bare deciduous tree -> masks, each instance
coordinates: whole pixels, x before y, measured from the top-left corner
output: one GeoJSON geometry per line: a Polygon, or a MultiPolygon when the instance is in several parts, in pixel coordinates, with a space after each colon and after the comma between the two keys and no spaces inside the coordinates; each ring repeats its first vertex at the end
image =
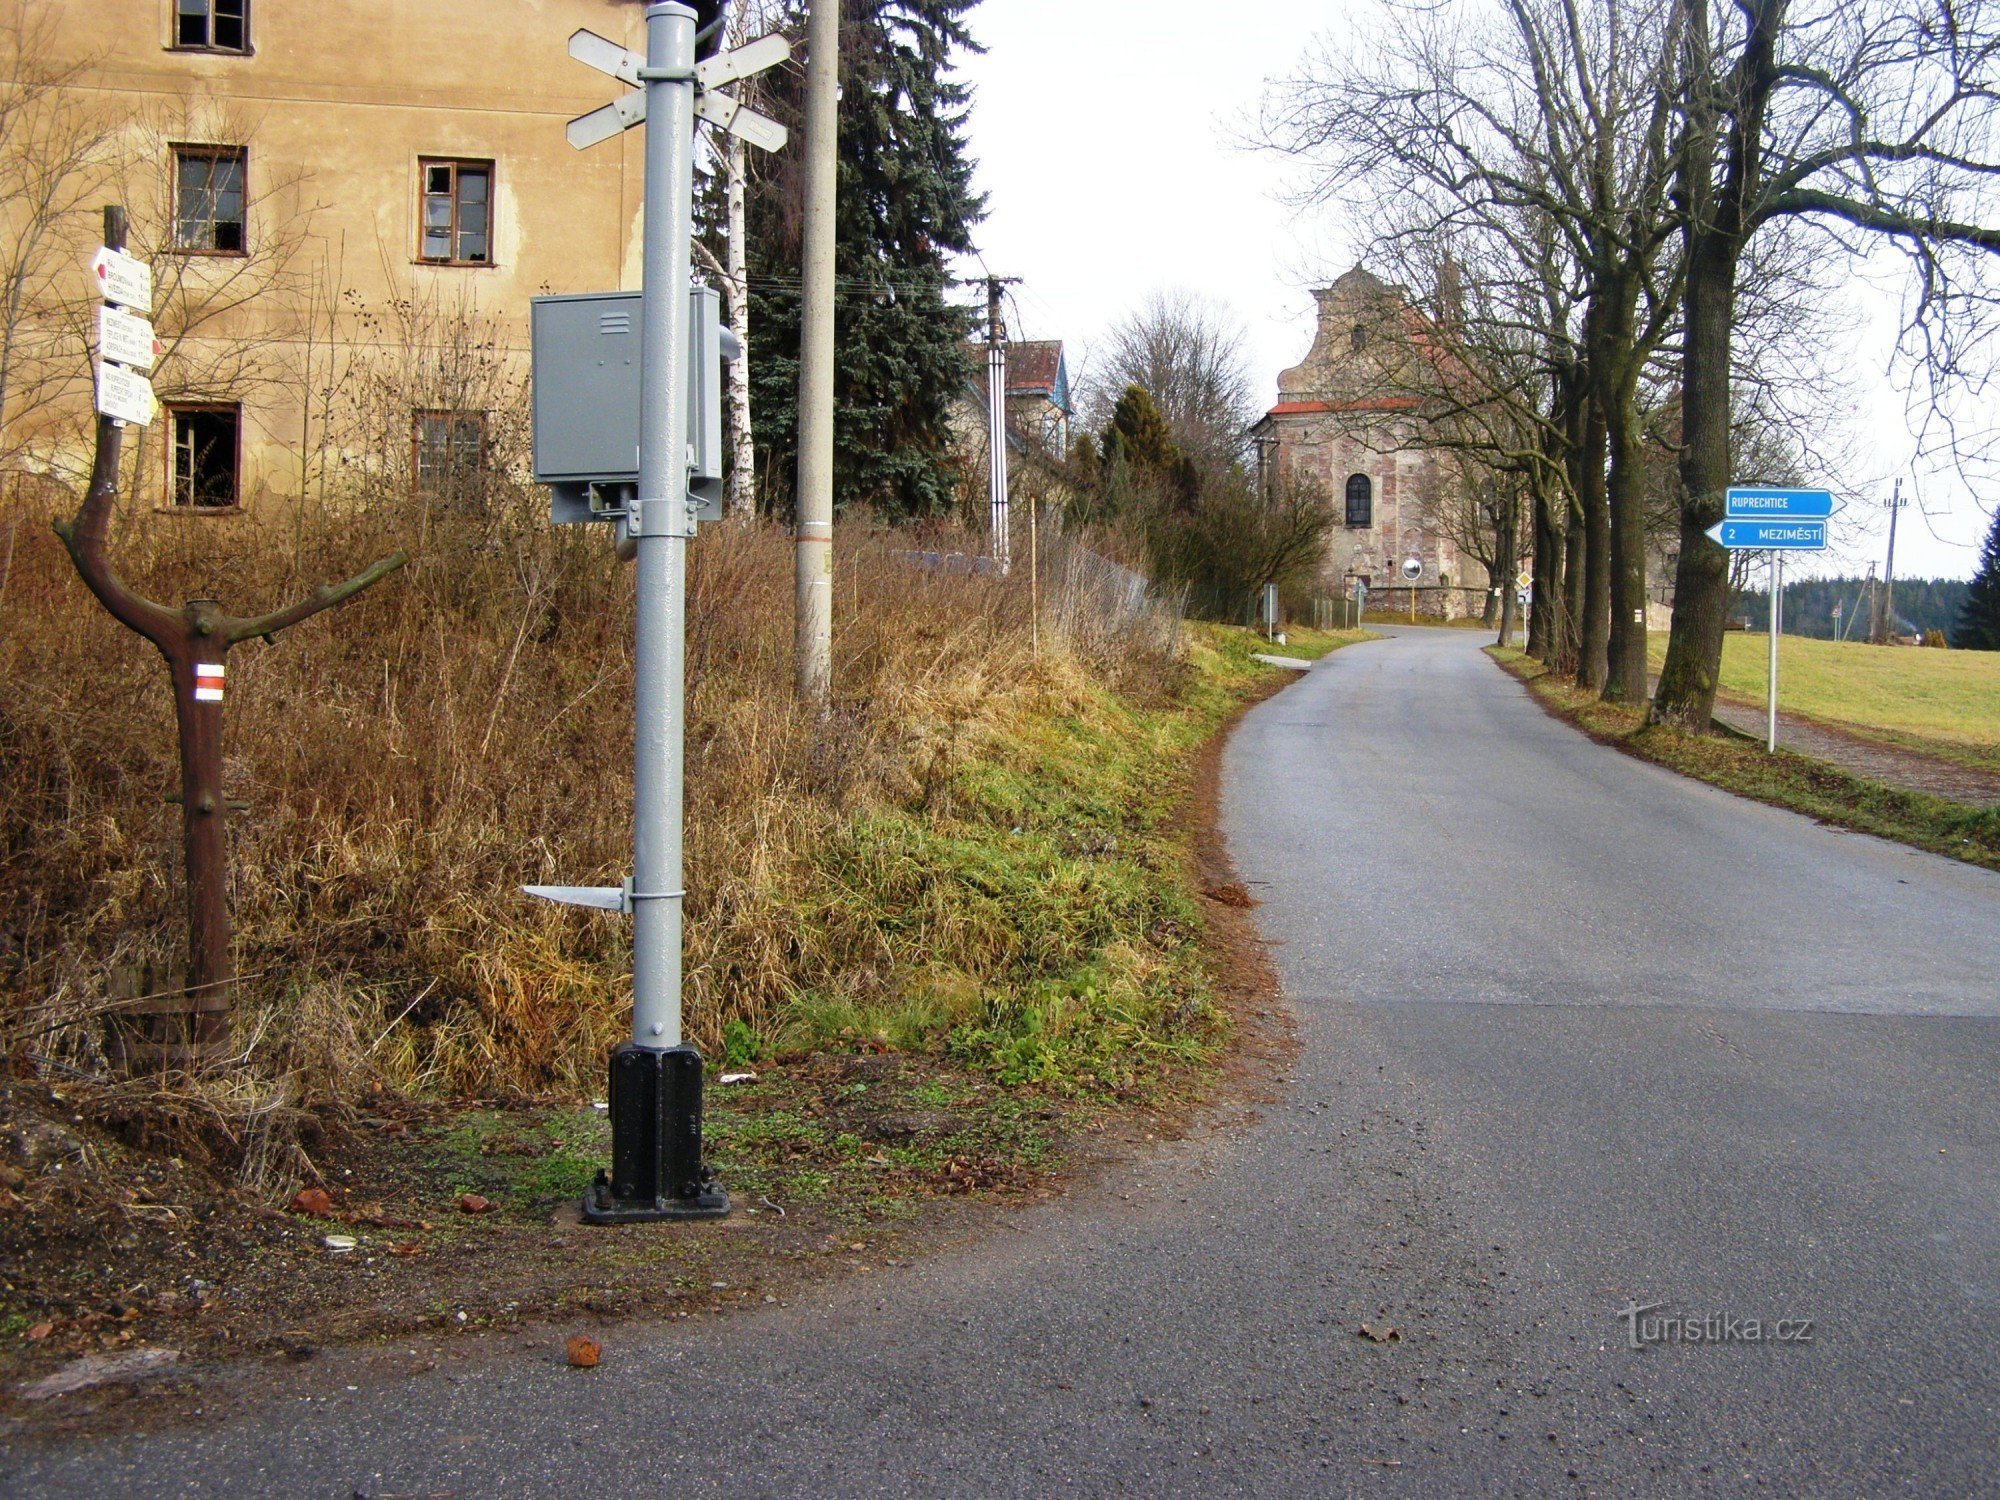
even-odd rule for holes
{"type": "Polygon", "coordinates": [[[1704,533],[1722,518],[1730,471],[1740,267],[1759,234],[1787,219],[1819,233],[1828,252],[1854,249],[1864,237],[1886,237],[1907,253],[1918,294],[1904,343],[1939,386],[1959,374],[1993,332],[2000,229],[1993,227],[1993,186],[2000,177],[2000,7],[1991,0],[1883,0],[1798,6],[1790,0],[1683,0],[1689,12],[1677,193],[1684,210],[1683,253],[1686,265],[1679,557],[1672,633],[1652,712],[1656,718],[1704,728],[1711,718],[1731,590],[1729,556],[1704,533]]]}
{"type": "Polygon", "coordinates": [[[1093,379],[1089,410],[1092,426],[1103,427],[1116,400],[1131,385],[1148,391],[1159,407],[1179,447],[1199,463],[1224,465],[1238,457],[1256,407],[1241,326],[1219,305],[1184,289],[1152,293],[1138,308],[1113,325],[1092,360],[1093,379]]]}

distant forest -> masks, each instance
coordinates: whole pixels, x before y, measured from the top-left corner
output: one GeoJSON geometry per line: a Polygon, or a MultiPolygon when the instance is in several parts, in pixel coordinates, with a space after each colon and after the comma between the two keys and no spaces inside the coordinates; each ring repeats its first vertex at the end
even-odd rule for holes
{"type": "MultiPolygon", "coordinates": [[[[1832,640],[1844,632],[1847,639],[1865,639],[1871,623],[1871,588],[1878,592],[1881,586],[1860,577],[1809,579],[1785,583],[1784,631],[1788,633],[1832,640]],[[1832,613],[1837,602],[1843,615],[1837,628],[1832,613]]],[[[1923,633],[1936,628],[1951,638],[1969,583],[1965,579],[1897,579],[1894,584],[1893,605],[1899,634],[1923,633]]],[[[1768,630],[1768,588],[1742,591],[1732,613],[1751,630],[1768,630]]]]}

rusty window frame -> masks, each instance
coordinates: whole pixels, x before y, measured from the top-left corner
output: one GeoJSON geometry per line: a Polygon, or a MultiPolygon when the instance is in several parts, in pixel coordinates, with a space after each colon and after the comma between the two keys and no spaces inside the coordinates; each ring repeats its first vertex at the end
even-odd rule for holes
{"type": "Polygon", "coordinates": [[[469,158],[419,157],[416,260],[428,264],[483,267],[493,266],[495,161],[491,159],[469,158]],[[467,178],[479,179],[481,198],[466,197],[467,178]],[[466,255],[469,240],[476,236],[478,254],[466,255]],[[477,208],[478,228],[468,224],[470,208],[477,208]]]}
{"type": "Polygon", "coordinates": [[[250,0],[173,0],[170,50],[215,52],[236,55],[250,54],[250,0]]]}
{"type": "Polygon", "coordinates": [[[217,402],[169,402],[165,407],[169,422],[169,440],[166,446],[166,508],[174,513],[193,514],[222,514],[240,509],[242,490],[243,409],[241,403],[217,402]],[[228,500],[222,503],[204,503],[197,499],[193,488],[192,451],[189,447],[190,471],[184,483],[180,468],[183,450],[183,421],[189,417],[224,414],[232,418],[233,432],[229,463],[230,484],[228,500]]]}
{"type": "Polygon", "coordinates": [[[487,415],[483,410],[420,408],[412,413],[411,490],[414,499],[429,500],[462,498],[457,492],[467,479],[483,475],[487,466],[487,415]],[[462,461],[467,447],[471,449],[471,462],[462,461]]]}
{"type": "Polygon", "coordinates": [[[248,181],[247,148],[240,146],[172,142],[169,147],[173,155],[173,215],[170,252],[183,255],[240,257],[248,255],[248,181]],[[235,165],[236,179],[234,190],[216,187],[215,168],[226,163],[235,165]],[[194,163],[204,163],[204,178],[194,198],[190,198],[189,168],[194,163]],[[220,213],[233,190],[235,217],[223,218],[220,213]],[[233,227],[235,244],[220,243],[230,237],[223,232],[224,226],[233,227]]]}

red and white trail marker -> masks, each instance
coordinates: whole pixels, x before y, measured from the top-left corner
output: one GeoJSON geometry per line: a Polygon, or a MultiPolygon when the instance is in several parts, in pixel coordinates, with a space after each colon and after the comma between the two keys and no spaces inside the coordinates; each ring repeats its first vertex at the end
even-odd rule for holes
{"type": "Polygon", "coordinates": [[[225,666],[220,663],[196,663],[194,667],[195,681],[193,696],[195,701],[221,703],[224,699],[225,666]]]}

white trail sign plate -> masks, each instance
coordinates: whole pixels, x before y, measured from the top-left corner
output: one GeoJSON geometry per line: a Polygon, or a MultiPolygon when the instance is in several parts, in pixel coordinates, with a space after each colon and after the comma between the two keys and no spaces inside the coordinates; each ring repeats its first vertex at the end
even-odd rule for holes
{"type": "Polygon", "coordinates": [[[150,370],[157,354],[154,329],[149,320],[107,305],[99,307],[98,328],[100,356],[142,372],[150,370]]]}
{"type": "Polygon", "coordinates": [[[97,364],[96,409],[103,415],[144,426],[150,424],[158,409],[151,382],[144,376],[101,359],[97,364]]]}
{"type": "Polygon", "coordinates": [[[90,262],[91,281],[101,298],[142,314],[152,311],[153,292],[151,267],[144,261],[108,247],[100,247],[90,262]]]}

